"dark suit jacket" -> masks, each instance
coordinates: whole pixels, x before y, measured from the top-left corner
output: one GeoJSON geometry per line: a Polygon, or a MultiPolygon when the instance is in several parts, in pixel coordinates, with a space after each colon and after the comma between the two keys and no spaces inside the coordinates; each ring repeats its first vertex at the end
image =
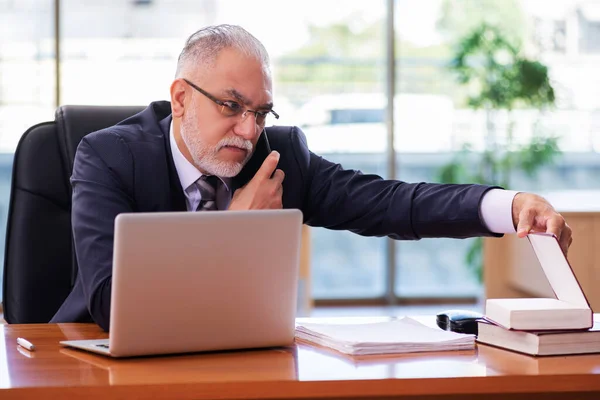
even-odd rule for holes
{"type": "MultiPolygon", "coordinates": [[[[169,137],[170,102],[155,102],[140,113],[112,127],[87,135],[78,146],[71,180],[73,188],[72,221],[75,248],[79,270],[74,288],[51,322],[71,322],[96,321],[104,330],[109,330],[114,220],[120,212],[186,211],[185,197],[172,159],[169,137]]],[[[479,235],[491,235],[480,219],[479,204],[483,194],[491,187],[476,185],[458,185],[411,183],[384,180],[380,177],[342,168],[309,151],[304,134],[298,127],[269,127],[267,131],[271,147],[282,155],[278,167],[285,172],[283,187],[283,207],[301,209],[305,224],[339,230],[348,230],[364,236],[387,236],[397,239],[419,239],[425,237],[448,237],[461,238],[479,235]]],[[[238,176],[233,179],[233,191],[251,179],[268,153],[265,139],[261,136],[253,156],[238,176]]]]}

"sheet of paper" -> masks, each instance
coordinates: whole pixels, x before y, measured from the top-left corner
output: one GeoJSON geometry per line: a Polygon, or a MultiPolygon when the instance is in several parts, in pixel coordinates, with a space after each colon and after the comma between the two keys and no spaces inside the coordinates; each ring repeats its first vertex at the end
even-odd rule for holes
{"type": "Polygon", "coordinates": [[[461,350],[474,348],[475,339],[474,335],[461,334],[427,326],[409,317],[405,317],[401,319],[383,322],[352,324],[323,324],[307,323],[299,324],[296,328],[296,335],[299,339],[315,343],[322,346],[330,347],[347,354],[377,354],[400,353],[423,351],[461,350]]]}

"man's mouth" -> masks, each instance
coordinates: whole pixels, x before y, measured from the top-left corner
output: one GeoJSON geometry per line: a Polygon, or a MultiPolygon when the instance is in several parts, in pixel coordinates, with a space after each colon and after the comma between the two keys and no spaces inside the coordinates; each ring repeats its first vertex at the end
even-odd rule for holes
{"type": "Polygon", "coordinates": [[[244,148],[243,148],[236,146],[226,145],[221,148],[221,149],[225,149],[229,150],[242,152],[246,153],[248,151],[244,148]]]}

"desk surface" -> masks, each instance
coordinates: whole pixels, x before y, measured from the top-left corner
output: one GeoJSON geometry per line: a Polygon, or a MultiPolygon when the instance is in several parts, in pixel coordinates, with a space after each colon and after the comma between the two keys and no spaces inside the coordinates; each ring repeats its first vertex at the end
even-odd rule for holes
{"type": "Polygon", "coordinates": [[[118,360],[61,347],[58,342],[64,340],[105,338],[106,334],[93,324],[35,324],[31,325],[4,325],[0,327],[0,398],[83,398],[87,400],[112,398],[257,399],[340,398],[397,399],[474,399],[486,394],[486,399],[554,399],[561,398],[600,399],[600,355],[536,358],[481,345],[472,351],[429,353],[369,358],[358,361],[331,351],[301,344],[289,348],[140,358],[118,360]],[[35,344],[37,351],[29,352],[16,345],[16,337],[25,337],[35,344]]]}

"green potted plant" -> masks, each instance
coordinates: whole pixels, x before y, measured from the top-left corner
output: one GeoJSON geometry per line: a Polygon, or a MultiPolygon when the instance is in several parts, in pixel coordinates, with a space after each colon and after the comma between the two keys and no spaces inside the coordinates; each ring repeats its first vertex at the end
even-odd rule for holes
{"type": "MultiPolygon", "coordinates": [[[[449,68],[456,74],[458,82],[466,87],[468,92],[466,103],[468,107],[477,110],[484,110],[486,118],[485,144],[482,151],[475,152],[470,143],[465,143],[450,163],[442,167],[438,177],[439,181],[447,183],[477,183],[502,186],[507,189],[511,188],[510,181],[511,174],[518,170],[533,178],[540,168],[553,162],[560,152],[557,137],[537,132],[525,143],[520,143],[515,140],[514,133],[515,121],[514,110],[520,108],[535,109],[539,113],[555,104],[555,94],[548,75],[548,68],[538,61],[531,60],[522,55],[521,46],[517,41],[512,40],[497,27],[484,23],[469,32],[458,42],[449,68]],[[499,118],[505,118],[505,132],[499,132],[499,118]]],[[[482,238],[474,239],[467,252],[466,259],[467,264],[481,281],[483,268],[482,261],[482,238]]]]}

